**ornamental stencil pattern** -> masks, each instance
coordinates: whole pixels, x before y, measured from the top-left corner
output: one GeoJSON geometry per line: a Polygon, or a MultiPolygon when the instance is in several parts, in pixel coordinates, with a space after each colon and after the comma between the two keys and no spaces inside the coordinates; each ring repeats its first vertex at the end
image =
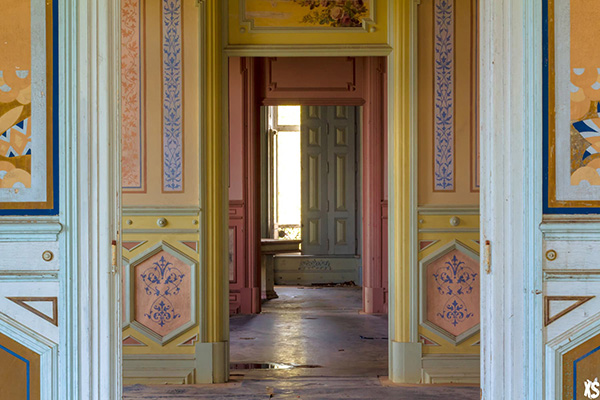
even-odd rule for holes
{"type": "Polygon", "coordinates": [[[163,256],[141,275],[143,281],[145,285],[145,293],[158,298],[153,302],[149,311],[145,316],[149,318],[162,327],[173,320],[182,317],[175,310],[173,305],[168,297],[177,295],[180,291],[179,287],[183,281],[185,275],[164,258],[163,256]]]}
{"type": "Polygon", "coordinates": [[[162,0],[162,42],[163,52],[162,57],[163,103],[163,192],[183,192],[183,104],[182,65],[182,17],[181,0],[162,0]]]}
{"type": "Polygon", "coordinates": [[[479,323],[479,263],[456,248],[431,263],[427,269],[427,316],[428,320],[451,334],[457,336],[463,333],[479,323]]]}
{"type": "Polygon", "coordinates": [[[434,147],[434,191],[454,191],[454,185],[454,4],[453,0],[435,0],[434,21],[435,26],[434,41],[434,147]]]}
{"type": "Polygon", "coordinates": [[[189,265],[163,250],[137,266],[136,265],[135,319],[140,323],[158,334],[164,336],[181,326],[190,320],[191,282],[190,283],[191,270],[189,265]]]}
{"type": "Polygon", "coordinates": [[[125,192],[133,191],[137,192],[144,191],[145,187],[144,182],[143,148],[142,113],[141,40],[140,17],[140,0],[123,0],[121,11],[121,50],[122,55],[121,64],[121,113],[122,117],[121,130],[122,154],[121,158],[122,168],[122,185],[125,192]]]}

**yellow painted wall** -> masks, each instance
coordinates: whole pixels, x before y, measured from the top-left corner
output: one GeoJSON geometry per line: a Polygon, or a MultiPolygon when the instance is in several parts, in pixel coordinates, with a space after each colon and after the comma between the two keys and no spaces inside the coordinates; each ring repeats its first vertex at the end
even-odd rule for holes
{"type": "MultiPolygon", "coordinates": [[[[479,204],[479,191],[475,185],[477,164],[476,160],[477,108],[477,0],[454,0],[454,160],[455,164],[454,179],[455,190],[447,192],[434,192],[434,31],[434,10],[435,0],[422,0],[418,8],[418,196],[419,207],[431,209],[418,215],[419,225],[418,241],[438,241],[436,243],[419,252],[419,261],[437,252],[443,247],[456,240],[479,254],[479,216],[477,212],[479,204]],[[455,227],[450,224],[450,218],[455,217],[460,218],[460,224],[455,227]],[[438,213],[430,210],[437,207],[445,210],[438,213]],[[472,213],[464,213],[464,207],[470,208],[472,213]]],[[[423,354],[478,354],[480,335],[476,334],[458,345],[455,345],[425,326],[419,326],[419,334],[439,344],[439,346],[423,345],[423,354]]]]}
{"type": "MultiPolygon", "coordinates": [[[[142,4],[141,24],[143,101],[145,148],[146,193],[123,193],[123,242],[137,242],[144,243],[130,251],[123,247],[122,252],[125,265],[140,258],[151,248],[162,241],[180,253],[196,261],[196,278],[191,286],[196,296],[195,318],[199,318],[199,253],[182,242],[199,242],[198,223],[199,194],[199,97],[199,61],[200,57],[198,8],[195,1],[182,0],[183,114],[183,171],[184,179],[182,192],[176,193],[163,192],[163,81],[162,16],[161,12],[162,0],[145,0],[142,4]],[[157,220],[163,216],[168,221],[164,229],[157,226],[157,220]],[[155,211],[140,214],[145,207],[155,211]]],[[[123,345],[123,355],[158,355],[181,354],[194,355],[200,325],[196,324],[165,344],[160,344],[137,329],[130,325],[122,332],[123,338],[133,337],[141,345],[123,345]]],[[[135,303],[135,292],[126,297],[124,292],[124,308],[128,303],[133,310],[135,303]]],[[[147,377],[131,378],[125,372],[125,383],[148,382],[147,377]]],[[[181,382],[187,378],[181,375],[181,382]]],[[[125,357],[125,370],[128,361],[125,357]]]]}
{"type": "Polygon", "coordinates": [[[309,12],[308,7],[303,7],[293,1],[285,0],[229,0],[229,45],[263,45],[268,44],[287,45],[310,44],[318,45],[339,44],[387,44],[388,40],[387,22],[389,5],[387,0],[363,0],[372,13],[367,18],[374,22],[365,24],[365,28],[342,28],[302,23],[302,17],[309,12]]]}
{"type": "Polygon", "coordinates": [[[477,81],[476,74],[477,56],[475,49],[477,36],[476,17],[476,0],[455,0],[455,36],[454,40],[455,48],[454,69],[455,89],[454,93],[455,181],[455,192],[434,192],[434,55],[434,0],[422,0],[418,8],[418,114],[419,178],[418,205],[479,205],[479,192],[472,187],[474,161],[476,156],[474,138],[477,127],[477,81]]]}
{"type": "Polygon", "coordinates": [[[162,79],[161,0],[148,0],[144,2],[142,44],[145,54],[142,65],[145,93],[143,104],[145,109],[146,151],[147,189],[146,193],[123,193],[123,206],[128,207],[151,206],[198,206],[199,200],[199,32],[198,9],[194,1],[182,1],[183,9],[182,15],[183,43],[183,115],[184,137],[183,141],[184,157],[184,191],[180,193],[162,193],[162,114],[163,110],[162,95],[162,79]]]}

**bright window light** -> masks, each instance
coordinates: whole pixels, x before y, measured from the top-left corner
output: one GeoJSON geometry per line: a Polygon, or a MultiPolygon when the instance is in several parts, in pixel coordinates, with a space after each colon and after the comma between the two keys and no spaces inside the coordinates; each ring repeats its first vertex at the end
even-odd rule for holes
{"type": "Polygon", "coordinates": [[[299,126],[301,121],[300,106],[278,106],[277,108],[278,118],[277,125],[282,126],[299,126]]]}
{"type": "Polygon", "coordinates": [[[300,132],[296,131],[279,131],[277,137],[277,224],[282,225],[300,225],[301,221],[301,169],[300,132]]]}

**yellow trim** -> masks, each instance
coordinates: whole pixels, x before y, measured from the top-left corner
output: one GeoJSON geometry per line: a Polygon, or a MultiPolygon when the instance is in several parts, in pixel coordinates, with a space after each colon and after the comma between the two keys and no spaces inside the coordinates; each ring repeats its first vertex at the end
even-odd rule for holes
{"type": "Polygon", "coordinates": [[[205,318],[204,342],[219,342],[228,340],[228,332],[225,332],[226,320],[223,304],[228,296],[225,292],[224,277],[227,270],[226,258],[227,228],[227,210],[225,206],[228,196],[228,188],[223,179],[223,172],[227,170],[224,154],[227,143],[222,124],[222,20],[222,3],[218,0],[206,0],[205,5],[205,16],[204,45],[206,50],[203,55],[205,64],[203,80],[206,89],[203,103],[205,128],[201,138],[204,150],[204,164],[203,173],[205,185],[203,193],[204,199],[203,204],[205,208],[204,220],[202,265],[206,272],[205,290],[204,294],[205,318]]]}
{"type": "Polygon", "coordinates": [[[394,48],[392,57],[394,62],[394,108],[393,112],[394,118],[391,146],[393,146],[393,157],[391,161],[394,173],[390,175],[392,186],[393,198],[396,203],[389,206],[395,208],[394,218],[392,222],[394,231],[392,247],[394,254],[394,264],[389,267],[395,269],[395,282],[391,282],[394,286],[393,310],[395,310],[394,322],[395,326],[393,340],[400,342],[410,342],[410,312],[411,308],[410,299],[410,266],[411,262],[410,253],[410,221],[411,217],[410,130],[410,92],[411,82],[410,67],[411,41],[410,37],[411,31],[411,0],[403,0],[396,3],[393,12],[393,38],[394,48]]]}
{"type": "Polygon", "coordinates": [[[452,215],[419,215],[419,221],[424,221],[419,223],[419,229],[443,229],[449,232],[454,231],[458,233],[462,229],[479,229],[480,215],[465,215],[456,214],[452,215]],[[459,225],[453,227],[450,222],[451,218],[456,217],[460,218],[459,225]]]}

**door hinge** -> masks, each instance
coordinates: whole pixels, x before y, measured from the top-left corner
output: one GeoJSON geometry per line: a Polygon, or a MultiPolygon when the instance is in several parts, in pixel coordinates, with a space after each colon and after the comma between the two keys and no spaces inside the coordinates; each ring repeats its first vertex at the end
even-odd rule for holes
{"type": "Polygon", "coordinates": [[[486,275],[491,273],[491,242],[488,240],[485,241],[484,250],[484,261],[486,275]]]}
{"type": "Polygon", "coordinates": [[[113,240],[111,244],[112,257],[111,259],[112,267],[110,273],[114,275],[117,273],[117,241],[113,240]]]}

